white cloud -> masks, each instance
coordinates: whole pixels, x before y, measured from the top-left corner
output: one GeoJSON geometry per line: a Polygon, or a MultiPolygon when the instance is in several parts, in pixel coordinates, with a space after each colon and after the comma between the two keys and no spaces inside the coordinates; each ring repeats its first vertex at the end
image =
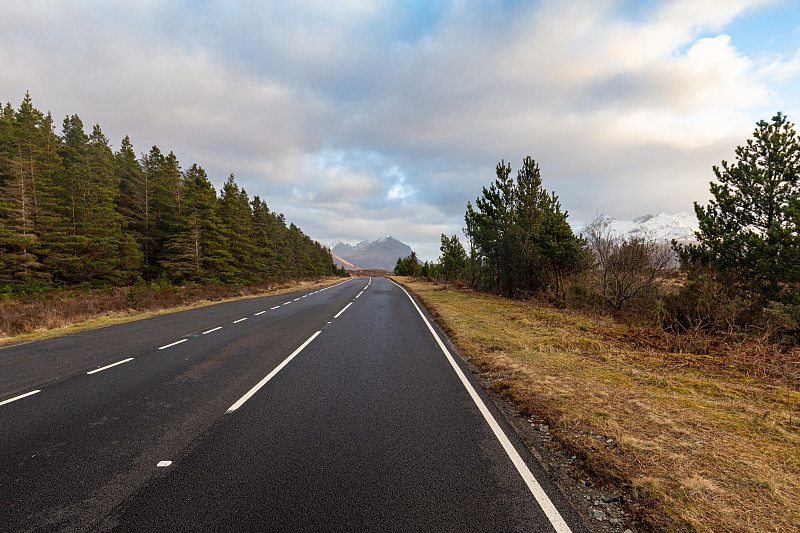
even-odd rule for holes
{"type": "Polygon", "coordinates": [[[154,144],[175,152],[185,167],[197,161],[219,185],[231,171],[251,195],[258,194],[314,238],[360,240],[390,233],[411,243],[428,243],[435,260],[440,233],[460,233],[465,205],[494,179],[494,167],[502,157],[516,167],[529,154],[539,161],[547,187],[559,193],[565,208],[580,219],[604,210],[616,216],[685,209],[706,192],[711,168],[748,137],[756,120],[798,108],[794,87],[800,74],[800,56],[751,58],[738,51],[724,30],[730,22],[772,2],[759,0],[664,1],[647,4],[623,0],[510,3],[487,1],[408,4],[404,2],[361,0],[334,3],[315,0],[291,3],[210,1],[184,9],[180,3],[70,2],[15,0],[6,3],[0,25],[0,97],[17,102],[29,89],[38,108],[52,109],[56,120],[77,112],[87,125],[98,121],[115,144],[127,133],[140,153],[154,144]]]}

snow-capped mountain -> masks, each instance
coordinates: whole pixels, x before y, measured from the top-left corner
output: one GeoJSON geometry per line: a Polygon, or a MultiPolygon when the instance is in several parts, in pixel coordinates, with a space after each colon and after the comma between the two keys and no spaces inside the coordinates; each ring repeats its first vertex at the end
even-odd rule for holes
{"type": "Polygon", "coordinates": [[[378,239],[362,241],[355,245],[339,242],[331,248],[332,253],[360,269],[370,269],[393,270],[399,258],[408,256],[413,252],[409,246],[390,236],[386,236],[378,239]]]}
{"type": "Polygon", "coordinates": [[[600,215],[596,220],[584,228],[580,228],[577,232],[586,234],[591,227],[596,227],[613,235],[627,239],[640,238],[650,240],[670,242],[674,239],[680,242],[692,242],[696,241],[695,233],[698,229],[698,222],[693,212],[683,211],[676,214],[661,213],[657,215],[644,215],[631,220],[619,220],[604,214],[600,215]]]}

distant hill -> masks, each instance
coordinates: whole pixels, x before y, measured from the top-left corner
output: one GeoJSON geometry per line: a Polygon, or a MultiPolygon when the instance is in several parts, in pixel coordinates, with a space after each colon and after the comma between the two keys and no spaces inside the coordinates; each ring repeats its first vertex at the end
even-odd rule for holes
{"type": "Polygon", "coordinates": [[[577,231],[586,234],[588,227],[598,227],[614,235],[628,239],[641,238],[652,240],[669,242],[673,239],[683,243],[696,242],[695,232],[698,228],[698,222],[694,213],[685,211],[673,215],[662,213],[655,215],[646,214],[630,221],[626,220],[619,220],[603,214],[585,228],[581,228],[577,231]]]}
{"type": "Polygon", "coordinates": [[[344,267],[347,270],[354,270],[358,268],[358,267],[340,257],[331,251],[331,255],[335,265],[338,268],[344,267]]]}
{"type": "Polygon", "coordinates": [[[409,256],[413,252],[409,246],[389,235],[372,241],[366,240],[354,245],[339,242],[331,249],[335,263],[337,258],[341,260],[336,265],[344,265],[346,269],[366,269],[393,270],[397,262],[397,259],[409,256]]]}

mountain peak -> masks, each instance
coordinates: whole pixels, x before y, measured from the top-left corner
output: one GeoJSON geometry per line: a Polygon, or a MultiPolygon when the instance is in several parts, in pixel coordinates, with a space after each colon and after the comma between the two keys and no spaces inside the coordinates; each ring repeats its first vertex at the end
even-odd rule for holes
{"type": "Polygon", "coordinates": [[[332,253],[344,260],[355,265],[360,269],[370,269],[391,270],[395,267],[398,258],[406,257],[413,252],[410,247],[390,235],[372,240],[366,240],[359,242],[355,246],[339,242],[332,249],[332,253]]]}
{"type": "Polygon", "coordinates": [[[694,213],[682,211],[675,214],[660,213],[656,215],[648,214],[637,217],[632,220],[622,220],[616,219],[606,214],[602,214],[593,222],[584,228],[579,229],[583,232],[592,227],[603,229],[613,235],[627,239],[640,238],[659,241],[670,241],[674,239],[680,242],[691,242],[696,240],[695,232],[699,225],[694,213]]]}

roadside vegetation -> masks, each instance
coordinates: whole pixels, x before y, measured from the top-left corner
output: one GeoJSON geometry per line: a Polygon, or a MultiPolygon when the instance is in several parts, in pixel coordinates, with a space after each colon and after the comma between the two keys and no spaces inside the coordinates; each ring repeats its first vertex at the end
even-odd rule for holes
{"type": "Polygon", "coordinates": [[[84,329],[134,320],[158,314],[211,304],[226,300],[305,290],[310,288],[335,284],[342,280],[336,277],[275,280],[249,285],[187,285],[181,286],[154,282],[149,284],[141,283],[133,286],[91,290],[79,289],[52,290],[38,295],[20,296],[14,299],[0,300],[0,345],[75,332],[84,329]]]}
{"type": "Polygon", "coordinates": [[[0,112],[0,297],[6,298],[68,288],[105,288],[147,284],[242,285],[277,279],[335,275],[337,271],[329,251],[268,207],[266,201],[257,196],[250,199],[231,174],[218,194],[202,167],[195,163],[184,170],[173,152],[166,153],[156,146],[137,157],[129,138],[125,137],[115,153],[98,124],[87,134],[78,115],[66,116],[59,136],[51,116],[36,109],[27,93],[17,110],[7,103],[0,112]]]}
{"type": "Polygon", "coordinates": [[[491,389],[516,406],[532,424],[548,424],[552,437],[551,446],[567,458],[574,456],[574,476],[589,485],[600,483],[609,492],[630,496],[633,502],[622,504],[628,518],[626,525],[636,531],[779,532],[800,530],[800,396],[796,374],[782,371],[785,354],[758,343],[733,345],[720,344],[708,353],[674,352],[671,337],[656,328],[639,327],[607,315],[562,309],[538,300],[514,300],[454,285],[409,278],[396,278],[413,291],[446,330],[463,354],[493,382],[491,389]]]}
{"type": "Polygon", "coordinates": [[[50,115],[37,110],[27,93],[17,110],[7,103],[0,111],[0,339],[77,325],[86,321],[119,320],[127,316],[262,292],[296,284],[295,280],[347,275],[343,269],[336,269],[329,251],[271,209],[258,195],[250,199],[231,174],[218,194],[202,167],[195,163],[183,170],[175,155],[155,147],[137,156],[127,135],[115,152],[98,124],[87,134],[78,115],[65,117],[60,136],[50,115]]]}
{"type": "Polygon", "coordinates": [[[545,422],[556,431],[553,445],[578,458],[576,473],[629,494],[634,500],[627,510],[646,531],[724,532],[800,531],[800,236],[800,146],[793,125],[780,112],[769,122],[760,120],[747,144],[736,149],[736,161],[715,166],[709,205],[694,204],[700,227],[694,245],[622,238],[591,225],[584,235],[573,235],[555,194],[544,191],[537,164],[526,158],[514,181],[504,161],[497,166],[497,179],[465,210],[465,248],[457,237],[443,235],[439,262],[420,264],[414,256],[399,260],[395,271],[441,321],[465,355],[494,381],[492,388],[517,405],[534,423],[545,422]]]}

